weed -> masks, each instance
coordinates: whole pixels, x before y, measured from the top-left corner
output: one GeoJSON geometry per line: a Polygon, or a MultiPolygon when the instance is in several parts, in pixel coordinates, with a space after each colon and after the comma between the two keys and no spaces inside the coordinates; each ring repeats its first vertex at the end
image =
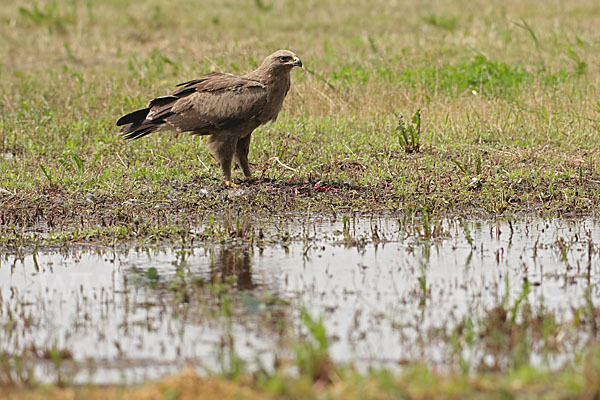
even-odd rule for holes
{"type": "Polygon", "coordinates": [[[31,361],[32,355],[29,351],[25,351],[21,354],[13,354],[4,350],[0,349],[0,387],[31,386],[36,383],[34,365],[31,361]]]}
{"type": "Polygon", "coordinates": [[[300,373],[309,377],[315,382],[329,383],[331,380],[331,376],[334,372],[334,367],[329,354],[329,343],[322,318],[316,320],[311,317],[305,309],[302,309],[300,316],[303,325],[308,330],[309,336],[306,340],[302,340],[293,345],[295,356],[295,363],[300,373]]]}
{"type": "Polygon", "coordinates": [[[421,148],[420,138],[421,140],[421,113],[420,109],[418,109],[413,115],[409,123],[406,123],[402,114],[398,115],[397,131],[399,132],[398,139],[400,144],[406,153],[410,153],[419,152],[421,148]]]}
{"type": "Polygon", "coordinates": [[[420,307],[425,307],[427,298],[430,296],[430,292],[427,285],[426,264],[422,261],[420,267],[421,272],[420,276],[418,278],[419,285],[421,292],[421,294],[419,302],[420,307]]]}
{"type": "Polygon", "coordinates": [[[234,314],[232,308],[231,298],[229,294],[225,294],[222,298],[221,307],[221,311],[226,323],[226,330],[221,347],[223,352],[220,357],[222,366],[222,373],[229,379],[237,379],[246,371],[246,364],[243,359],[238,356],[235,347],[235,336],[233,332],[233,323],[232,319],[234,314]]]}
{"type": "Polygon", "coordinates": [[[21,16],[33,24],[46,26],[63,34],[65,33],[68,26],[73,24],[75,16],[70,13],[60,13],[59,4],[55,2],[47,3],[43,8],[34,3],[32,8],[20,7],[19,12],[21,16]]]}
{"type": "Polygon", "coordinates": [[[437,15],[431,12],[421,18],[426,23],[432,26],[436,27],[450,31],[454,31],[458,24],[458,17],[454,16],[445,16],[437,15]]]}
{"type": "Polygon", "coordinates": [[[587,64],[571,46],[566,45],[565,48],[567,52],[568,57],[576,64],[575,67],[575,71],[574,71],[576,75],[585,75],[587,71],[587,64]]]}
{"type": "Polygon", "coordinates": [[[48,181],[49,184],[52,184],[52,176],[48,170],[42,165],[39,166],[39,167],[48,181]]]}
{"type": "Polygon", "coordinates": [[[255,0],[255,4],[256,6],[259,10],[264,12],[272,10],[273,4],[266,4],[262,1],[264,0],[255,0]]]}
{"type": "Polygon", "coordinates": [[[463,217],[461,220],[461,224],[464,231],[464,235],[472,249],[474,245],[474,241],[471,235],[471,232],[469,226],[467,222],[463,217]]]}
{"type": "Polygon", "coordinates": [[[523,29],[527,32],[534,43],[535,44],[535,48],[537,52],[540,66],[542,70],[546,70],[545,62],[542,55],[540,42],[538,39],[536,34],[533,29],[530,25],[525,19],[521,18],[520,22],[514,22],[515,25],[523,29]]]}

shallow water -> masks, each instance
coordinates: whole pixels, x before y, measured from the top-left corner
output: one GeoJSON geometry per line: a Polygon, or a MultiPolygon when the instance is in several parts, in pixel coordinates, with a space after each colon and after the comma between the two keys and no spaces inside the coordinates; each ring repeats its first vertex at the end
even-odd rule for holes
{"type": "Polygon", "coordinates": [[[528,302],[534,306],[542,304],[567,319],[584,301],[584,291],[592,286],[592,301],[597,301],[599,269],[600,224],[591,220],[567,220],[479,221],[463,223],[459,220],[441,220],[442,231],[432,238],[424,221],[404,221],[383,217],[341,221],[324,218],[290,218],[269,227],[268,238],[279,232],[284,241],[221,246],[209,245],[189,248],[93,249],[4,258],[0,266],[0,324],[6,327],[0,335],[0,351],[15,355],[26,349],[32,354],[37,376],[44,380],[56,379],[57,368],[47,350],[53,347],[70,350],[59,370],[75,382],[131,382],[160,376],[185,364],[215,370],[221,368],[229,337],[235,339],[234,349],[241,358],[269,363],[274,356],[289,353],[289,340],[303,330],[297,317],[302,306],[313,316],[322,315],[332,342],[330,351],[335,361],[351,361],[362,367],[390,366],[418,359],[438,366],[449,362],[445,343],[430,338],[431,329],[449,330],[467,316],[477,316],[505,299],[510,303],[519,297],[527,281],[529,285],[528,302]],[[224,318],[223,307],[224,292],[231,300],[233,318],[224,318]]]}

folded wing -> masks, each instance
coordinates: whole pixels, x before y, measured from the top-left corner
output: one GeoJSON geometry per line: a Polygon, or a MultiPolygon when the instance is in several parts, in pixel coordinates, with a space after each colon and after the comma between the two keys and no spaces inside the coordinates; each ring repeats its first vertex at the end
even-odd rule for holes
{"type": "Polygon", "coordinates": [[[257,81],[228,74],[216,73],[211,73],[199,79],[177,85],[178,89],[169,95],[156,98],[150,101],[146,109],[136,111],[121,118],[116,124],[122,125],[121,134],[128,139],[133,139],[141,137],[167,124],[182,132],[192,132],[196,134],[212,134],[238,127],[245,122],[250,121],[258,117],[267,103],[268,92],[266,86],[257,81]]]}

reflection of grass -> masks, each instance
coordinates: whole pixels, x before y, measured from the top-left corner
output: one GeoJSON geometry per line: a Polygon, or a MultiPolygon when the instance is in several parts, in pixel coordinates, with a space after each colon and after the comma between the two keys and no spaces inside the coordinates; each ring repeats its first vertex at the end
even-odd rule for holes
{"type": "MultiPolygon", "coordinates": [[[[509,317],[510,311],[499,305],[480,321],[463,326],[458,332],[459,341],[465,339],[472,345],[474,329],[483,329],[475,334],[482,335],[486,351],[479,354],[489,365],[491,356],[510,361],[491,364],[493,368],[503,372],[498,374],[484,373],[466,373],[469,369],[456,372],[436,372],[420,364],[404,367],[400,373],[384,369],[360,373],[352,367],[332,365],[328,352],[328,340],[321,320],[315,320],[303,312],[303,322],[309,333],[309,337],[297,339],[294,363],[298,369],[291,371],[286,362],[279,363],[274,369],[262,369],[253,374],[243,369],[236,369],[233,375],[211,375],[201,377],[192,370],[186,370],[157,382],[148,383],[141,387],[125,388],[114,386],[93,386],[63,388],[48,386],[41,388],[21,389],[11,381],[9,387],[0,392],[0,400],[16,398],[27,400],[36,398],[57,399],[78,397],[135,399],[142,398],[187,398],[252,399],[311,399],[316,398],[339,399],[424,398],[459,399],[550,398],[554,399],[595,398],[600,394],[600,347],[594,344],[580,355],[576,364],[556,372],[530,366],[528,356],[533,349],[539,349],[538,345],[551,346],[556,336],[565,334],[565,329],[570,330],[569,323],[560,325],[549,315],[532,313],[532,308],[522,307],[522,320],[516,322],[509,317]],[[525,350],[526,354],[524,359],[520,350],[525,350]]],[[[0,353],[0,362],[5,354],[0,353]]],[[[0,384],[8,383],[0,379],[0,384]]],[[[243,363],[237,367],[245,368],[243,363]]]]}
{"type": "MultiPolygon", "coordinates": [[[[309,312],[296,302],[278,298],[248,276],[251,266],[245,254],[253,248],[246,245],[216,248],[210,256],[211,266],[205,273],[200,273],[197,262],[190,257],[197,249],[186,247],[176,251],[168,272],[151,267],[127,270],[123,293],[131,316],[120,321],[119,330],[125,341],[136,336],[136,327],[161,330],[159,320],[171,325],[170,317],[181,323],[178,327],[180,333],[200,323],[220,333],[214,344],[220,369],[202,378],[183,372],[192,381],[267,398],[313,398],[319,395],[333,399],[404,397],[413,398],[496,398],[502,395],[539,397],[551,392],[560,398],[597,394],[600,361],[597,341],[599,317],[592,285],[582,295],[579,308],[572,308],[572,317],[546,308],[542,297],[536,297],[535,283],[525,279],[536,274],[526,274],[516,282],[504,281],[504,288],[492,283],[484,289],[501,295],[484,295],[491,303],[467,296],[467,306],[474,311],[458,319],[449,312],[448,318],[424,324],[422,320],[393,323],[393,319],[405,310],[388,311],[386,315],[361,311],[354,314],[355,326],[348,330],[350,344],[368,344],[370,324],[358,321],[362,315],[373,315],[380,325],[390,323],[391,334],[407,340],[399,345],[416,349],[400,355],[402,370],[380,368],[375,372],[359,372],[350,364],[335,363],[332,352],[339,338],[326,330],[329,313],[309,312]],[[247,331],[242,326],[273,340],[273,347],[266,350],[272,358],[259,354],[240,353],[247,331]],[[423,355],[433,345],[443,368],[423,355]],[[140,322],[136,316],[141,309],[147,317],[140,322]],[[514,293],[515,282],[521,289],[514,293]]],[[[0,389],[8,388],[15,398],[27,398],[45,390],[57,396],[88,390],[104,395],[115,388],[90,387],[60,390],[51,385],[41,389],[36,386],[34,368],[43,359],[54,366],[50,375],[57,386],[68,385],[80,367],[94,368],[95,359],[83,364],[70,349],[53,343],[47,347],[25,346],[23,350],[14,350],[9,345],[24,332],[34,332],[44,319],[40,313],[20,314],[25,298],[0,299],[0,349],[0,389]],[[18,387],[29,387],[31,391],[19,391],[18,387]]],[[[428,276],[427,262],[437,243],[448,235],[457,235],[457,240],[444,239],[460,248],[466,239],[474,250],[481,248],[466,222],[457,220],[438,220],[430,216],[398,232],[410,252],[423,250],[423,256],[413,272],[412,290],[397,292],[399,303],[420,308],[424,315],[439,305],[439,291],[449,290],[428,276]]],[[[369,233],[357,228],[355,218],[341,217],[337,236],[347,244],[367,238],[369,233]],[[357,231],[363,231],[363,237],[357,236],[357,231]]],[[[73,320],[76,333],[96,325],[87,317],[97,306],[96,300],[89,300],[81,304],[80,317],[73,320]]],[[[146,386],[181,394],[190,388],[174,378],[146,386]]],[[[562,245],[553,239],[539,244],[541,248],[558,255],[562,245]]],[[[581,272],[568,268],[564,280],[582,279],[581,272]]],[[[581,237],[581,229],[573,229],[565,242],[581,237]]],[[[120,309],[122,304],[107,301],[106,309],[120,309]]],[[[384,230],[380,230],[381,238],[396,240],[384,230]]],[[[570,257],[579,250],[571,247],[565,250],[570,257]]],[[[115,315],[108,312],[101,320],[110,320],[115,315]]],[[[302,238],[313,241],[304,235],[311,230],[304,226],[302,238]]],[[[114,346],[121,352],[122,344],[115,341],[114,346]]],[[[597,254],[592,247],[590,255],[592,261],[597,254]]],[[[353,294],[345,293],[344,299],[352,299],[353,294]]],[[[487,234],[488,229],[479,227],[478,231],[487,234]]],[[[375,359],[387,357],[376,353],[375,359]]],[[[556,279],[548,273],[545,279],[556,279]]],[[[136,389],[120,389],[128,393],[136,389]]]]}

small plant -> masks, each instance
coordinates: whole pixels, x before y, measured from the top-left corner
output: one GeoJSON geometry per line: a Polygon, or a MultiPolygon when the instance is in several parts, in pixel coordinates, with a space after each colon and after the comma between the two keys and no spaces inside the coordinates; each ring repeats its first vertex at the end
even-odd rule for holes
{"type": "Polygon", "coordinates": [[[160,276],[156,267],[151,267],[146,270],[146,279],[148,280],[149,284],[149,285],[152,289],[156,289],[158,285],[159,279],[160,281],[160,276]]]}
{"type": "Polygon", "coordinates": [[[235,343],[235,336],[233,332],[233,324],[234,312],[230,294],[226,294],[222,297],[221,312],[225,320],[225,334],[221,340],[221,353],[219,357],[221,362],[222,374],[229,379],[238,379],[246,370],[246,364],[242,358],[237,354],[235,343]]]}
{"type": "Polygon", "coordinates": [[[427,281],[426,270],[426,264],[423,262],[421,262],[420,271],[421,269],[421,274],[418,278],[419,285],[421,290],[421,296],[419,301],[419,305],[420,307],[424,307],[426,305],[426,301],[429,296],[430,291],[428,287],[427,281]]]}
{"type": "Polygon", "coordinates": [[[39,165],[40,168],[50,184],[52,184],[52,175],[43,165],[39,165]]]}
{"type": "Polygon", "coordinates": [[[430,12],[430,13],[426,15],[421,17],[424,22],[432,26],[450,31],[454,31],[458,24],[458,17],[454,16],[441,16],[430,12]]]}
{"type": "Polygon", "coordinates": [[[266,12],[271,10],[273,6],[273,4],[266,4],[264,1],[260,0],[255,0],[255,4],[258,9],[262,12],[266,12]]]}
{"type": "Polygon", "coordinates": [[[413,115],[409,123],[406,123],[402,114],[398,114],[398,124],[397,129],[399,133],[398,137],[400,144],[404,149],[406,153],[410,153],[419,152],[421,147],[420,141],[421,131],[421,113],[420,109],[418,109],[413,115]]]}
{"type": "Polygon", "coordinates": [[[55,1],[51,3],[47,4],[42,8],[35,3],[32,8],[20,7],[19,12],[22,17],[37,26],[46,26],[60,33],[65,33],[68,26],[73,24],[75,18],[73,12],[67,13],[61,13],[58,5],[55,1]]]}
{"type": "Polygon", "coordinates": [[[0,349],[0,388],[10,386],[30,386],[36,383],[34,368],[31,361],[32,355],[30,349],[19,354],[14,354],[9,352],[4,349],[0,349]]]}
{"type": "MultiPolygon", "coordinates": [[[[74,172],[80,174],[85,173],[85,161],[73,152],[70,156],[71,160],[67,156],[58,159],[58,162],[70,172],[74,172]]],[[[43,169],[44,174],[46,175],[46,171],[43,169]]]]}
{"type": "Polygon", "coordinates": [[[350,221],[347,215],[343,215],[343,232],[346,240],[350,240],[350,221]]]}
{"type": "Polygon", "coordinates": [[[52,347],[45,350],[42,355],[43,358],[52,361],[56,375],[56,385],[60,387],[65,386],[68,382],[66,383],[63,368],[63,362],[66,360],[70,360],[74,357],[69,349],[61,348],[60,349],[55,343],[52,347]]]}
{"type": "Polygon", "coordinates": [[[329,350],[329,345],[322,317],[317,320],[313,319],[305,309],[301,309],[301,316],[302,322],[309,332],[310,338],[297,342],[294,347],[296,355],[296,366],[301,374],[310,376],[313,382],[318,382],[329,383],[331,380],[331,375],[334,369],[333,363],[330,357],[329,350]]]}
{"type": "Polygon", "coordinates": [[[452,159],[452,161],[465,176],[465,181],[466,185],[469,190],[475,190],[480,189],[485,181],[485,178],[482,177],[482,161],[481,157],[477,156],[475,160],[475,167],[472,175],[470,171],[471,169],[468,162],[462,162],[457,159],[452,159]]]}
{"type": "Polygon", "coordinates": [[[587,64],[573,48],[567,45],[565,47],[567,55],[576,65],[575,68],[575,74],[579,76],[584,75],[586,74],[587,70],[587,64]]]}
{"type": "Polygon", "coordinates": [[[474,248],[474,241],[471,235],[470,229],[467,222],[463,217],[461,220],[461,224],[464,230],[464,234],[466,239],[471,247],[474,248]]]}

